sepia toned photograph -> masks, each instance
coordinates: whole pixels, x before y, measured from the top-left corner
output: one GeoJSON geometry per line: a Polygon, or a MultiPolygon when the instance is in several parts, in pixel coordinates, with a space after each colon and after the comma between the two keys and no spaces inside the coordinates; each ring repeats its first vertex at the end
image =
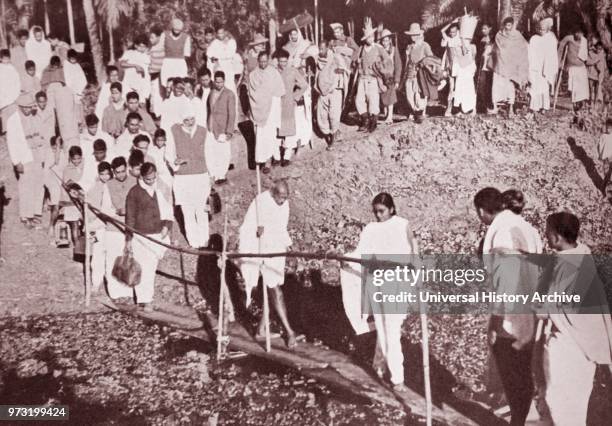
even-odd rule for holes
{"type": "Polygon", "coordinates": [[[75,425],[500,426],[612,426],[612,0],[0,0],[0,425],[57,424],[75,425]]]}

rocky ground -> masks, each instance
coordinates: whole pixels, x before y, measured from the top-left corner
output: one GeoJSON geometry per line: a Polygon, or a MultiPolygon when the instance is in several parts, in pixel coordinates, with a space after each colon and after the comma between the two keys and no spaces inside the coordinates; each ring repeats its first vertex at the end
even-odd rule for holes
{"type": "MultiPolygon", "coordinates": [[[[97,423],[178,424],[182,421],[260,424],[271,421],[280,424],[392,424],[412,422],[398,413],[354,401],[290,372],[248,362],[218,366],[205,360],[206,349],[171,333],[101,310],[99,306],[83,309],[82,265],[71,261],[71,254],[51,247],[44,231],[26,231],[18,222],[15,184],[3,142],[0,146],[0,176],[4,176],[10,201],[5,210],[1,242],[5,264],[0,269],[0,317],[6,317],[0,324],[0,400],[14,394],[14,401],[46,402],[49,398],[69,402],[77,418],[97,423]],[[109,414],[109,407],[117,407],[117,414],[109,414]]],[[[355,245],[361,226],[373,219],[369,203],[380,190],[394,195],[401,215],[411,220],[422,249],[429,253],[474,253],[484,231],[472,208],[472,195],[485,186],[522,189],[528,201],[525,217],[542,231],[546,215],[559,210],[573,211],[582,219],[582,240],[599,253],[610,253],[612,237],[609,168],[597,159],[596,145],[602,120],[596,114],[584,120],[582,128],[573,125],[567,112],[544,116],[433,118],[418,126],[405,122],[386,127],[365,138],[347,129],[344,140],[328,153],[319,139],[302,149],[292,167],[274,169],[262,184],[268,188],[272,178],[287,177],[291,192],[290,232],[297,250],[349,252],[355,245]]],[[[484,317],[474,316],[431,316],[430,327],[435,391],[459,390],[472,396],[485,390],[487,363],[484,317]]],[[[348,328],[339,304],[338,265],[332,262],[310,261],[290,265],[287,293],[298,328],[310,338],[316,338],[345,351],[348,328]]],[[[196,305],[210,289],[211,276],[204,260],[171,252],[160,264],[155,297],[181,304],[196,305]]],[[[237,169],[229,174],[230,183],[219,188],[229,220],[230,249],[235,247],[238,228],[247,207],[256,192],[255,172],[245,169],[243,141],[237,136],[233,142],[237,169]]],[[[418,384],[420,326],[416,318],[406,321],[407,373],[418,384]]],[[[610,424],[610,377],[600,371],[595,393],[607,403],[591,424],[610,424]]],[[[221,232],[223,213],[214,216],[210,229],[221,232]]]]}

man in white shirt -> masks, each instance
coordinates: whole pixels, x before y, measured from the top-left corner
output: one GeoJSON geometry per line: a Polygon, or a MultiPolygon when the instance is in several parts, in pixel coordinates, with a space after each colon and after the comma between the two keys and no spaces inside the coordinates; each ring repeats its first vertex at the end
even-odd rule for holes
{"type": "MultiPolygon", "coordinates": [[[[112,150],[115,142],[114,138],[107,133],[101,130],[98,117],[93,113],[86,116],[85,119],[86,129],[80,134],[80,144],[84,157],[86,158],[93,154],[93,147],[94,141],[100,139],[104,141],[108,149],[112,150]]],[[[109,156],[112,156],[112,152],[110,152],[109,156]]]]}
{"type": "Polygon", "coordinates": [[[128,159],[133,145],[133,140],[137,135],[142,134],[149,136],[141,127],[141,123],[142,119],[138,113],[130,112],[126,118],[126,127],[124,131],[117,139],[114,146],[114,156],[122,156],[128,159]]]}

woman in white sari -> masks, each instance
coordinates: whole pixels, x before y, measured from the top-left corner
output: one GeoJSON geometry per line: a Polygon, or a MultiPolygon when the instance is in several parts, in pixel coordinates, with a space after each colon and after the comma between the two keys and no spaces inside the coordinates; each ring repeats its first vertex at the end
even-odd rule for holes
{"type": "MultiPolygon", "coordinates": [[[[373,312],[377,334],[377,354],[381,352],[385,359],[390,375],[390,379],[396,391],[401,391],[405,389],[404,380],[404,360],[401,343],[402,326],[408,312],[397,313],[389,304],[374,302],[373,298],[369,296],[363,311],[361,298],[362,290],[362,269],[359,264],[347,263],[341,272],[341,282],[344,308],[350,322],[358,335],[369,331],[367,315],[362,312],[367,308],[373,312]]],[[[347,256],[357,258],[366,255],[375,255],[379,257],[386,255],[398,255],[407,256],[411,263],[418,263],[418,244],[415,238],[408,220],[397,215],[393,198],[387,193],[379,193],[372,202],[373,211],[376,217],[376,222],[369,223],[362,231],[357,248],[347,256]]]]}
{"type": "Polygon", "coordinates": [[[28,59],[34,61],[36,68],[36,77],[40,79],[45,68],[49,65],[52,54],[52,49],[51,44],[45,37],[43,29],[39,26],[33,26],[30,30],[28,39],[25,46],[26,54],[28,59]]]}

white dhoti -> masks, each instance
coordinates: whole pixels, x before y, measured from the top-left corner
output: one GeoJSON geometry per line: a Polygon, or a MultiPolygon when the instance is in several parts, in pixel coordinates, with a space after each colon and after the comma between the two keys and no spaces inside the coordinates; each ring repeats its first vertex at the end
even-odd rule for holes
{"type": "Polygon", "coordinates": [[[476,107],[476,92],[474,80],[474,74],[476,70],[476,64],[473,63],[465,67],[457,67],[457,74],[455,78],[455,83],[453,101],[455,107],[461,107],[462,112],[466,113],[475,109],[476,107]]]}
{"type": "MultiPolygon", "coordinates": [[[[287,137],[285,141],[285,148],[297,148],[299,142],[299,146],[306,146],[311,140],[313,131],[311,111],[312,111],[311,106],[310,89],[308,89],[304,96],[304,105],[299,105],[294,109],[295,113],[295,118],[296,134],[293,136],[287,137]]],[[[284,158],[288,160],[291,156],[291,152],[287,158],[287,150],[284,158]]]]}
{"type": "Polygon", "coordinates": [[[120,282],[112,275],[112,271],[115,262],[118,257],[123,255],[125,243],[125,236],[122,232],[106,230],[105,239],[105,258],[107,290],[109,297],[113,299],[129,297],[133,297],[134,290],[120,282]]]}
{"type": "Polygon", "coordinates": [[[106,271],[106,230],[103,228],[95,231],[95,240],[92,244],[91,249],[91,273],[92,287],[95,293],[103,284],[106,271]]]}
{"type": "Polygon", "coordinates": [[[568,89],[571,93],[572,103],[583,101],[589,99],[589,88],[587,68],[584,66],[570,66],[568,69],[568,89]]]}
{"type": "Polygon", "coordinates": [[[227,172],[229,169],[231,157],[231,142],[225,139],[225,135],[220,135],[219,139],[215,139],[213,134],[209,132],[209,137],[207,137],[205,144],[205,154],[207,167],[212,177],[216,180],[221,179],[225,179],[227,172]]]}
{"type": "MultiPolygon", "coordinates": [[[[276,257],[274,258],[245,258],[241,264],[241,271],[245,284],[248,299],[247,306],[250,301],[250,296],[252,291],[257,285],[260,273],[263,280],[263,284],[270,288],[276,288],[284,283],[286,257],[276,257]]],[[[278,252],[283,252],[286,247],[279,247],[278,252]]]]}
{"type": "Polygon", "coordinates": [[[179,174],[175,175],[173,183],[173,189],[175,200],[175,204],[180,206],[183,213],[185,229],[185,235],[190,246],[197,248],[208,246],[209,232],[208,212],[206,210],[206,205],[210,192],[210,178],[208,173],[202,174],[181,175],[179,174]]]}
{"type": "Polygon", "coordinates": [[[550,110],[550,85],[544,76],[536,72],[530,72],[530,87],[529,91],[530,97],[530,109],[533,111],[538,111],[542,109],[546,110],[550,110]]]}
{"type": "MultiPolygon", "coordinates": [[[[142,237],[138,235],[134,235],[132,242],[132,249],[134,258],[141,267],[141,278],[140,283],[134,288],[137,303],[149,303],[153,302],[155,277],[158,264],[165,252],[166,248],[142,237]]],[[[169,243],[169,238],[162,240],[160,234],[150,234],[149,236],[157,240],[169,243]]]]}
{"type": "Polygon", "coordinates": [[[160,76],[162,85],[166,87],[168,79],[176,77],[180,77],[183,78],[188,76],[188,69],[187,64],[184,58],[164,58],[162,65],[160,76]]]}
{"type": "Polygon", "coordinates": [[[500,102],[507,102],[510,104],[514,104],[515,100],[515,87],[513,82],[509,79],[498,74],[494,72],[493,74],[492,95],[492,101],[494,105],[500,102]]]}
{"type": "Polygon", "coordinates": [[[596,368],[596,364],[588,360],[581,350],[571,337],[560,333],[553,333],[549,338],[544,349],[544,371],[547,385],[545,397],[554,424],[558,426],[565,426],[586,425],[588,405],[593,385],[593,381],[596,368]]]}
{"type": "Polygon", "coordinates": [[[150,88],[151,100],[150,98],[151,106],[151,111],[156,115],[161,115],[161,107],[163,100],[160,87],[161,77],[160,76],[150,81],[150,88]]]}
{"type": "Polygon", "coordinates": [[[21,218],[32,218],[36,215],[41,215],[44,198],[44,188],[43,183],[44,175],[44,171],[41,163],[35,160],[30,162],[23,164],[23,172],[19,176],[18,183],[19,205],[19,213],[21,218]]]}
{"type": "Polygon", "coordinates": [[[280,160],[280,143],[277,137],[277,130],[280,126],[281,122],[281,97],[273,97],[271,106],[267,121],[263,126],[255,124],[256,139],[255,158],[257,163],[264,163],[272,157],[277,160],[280,160]]]}

